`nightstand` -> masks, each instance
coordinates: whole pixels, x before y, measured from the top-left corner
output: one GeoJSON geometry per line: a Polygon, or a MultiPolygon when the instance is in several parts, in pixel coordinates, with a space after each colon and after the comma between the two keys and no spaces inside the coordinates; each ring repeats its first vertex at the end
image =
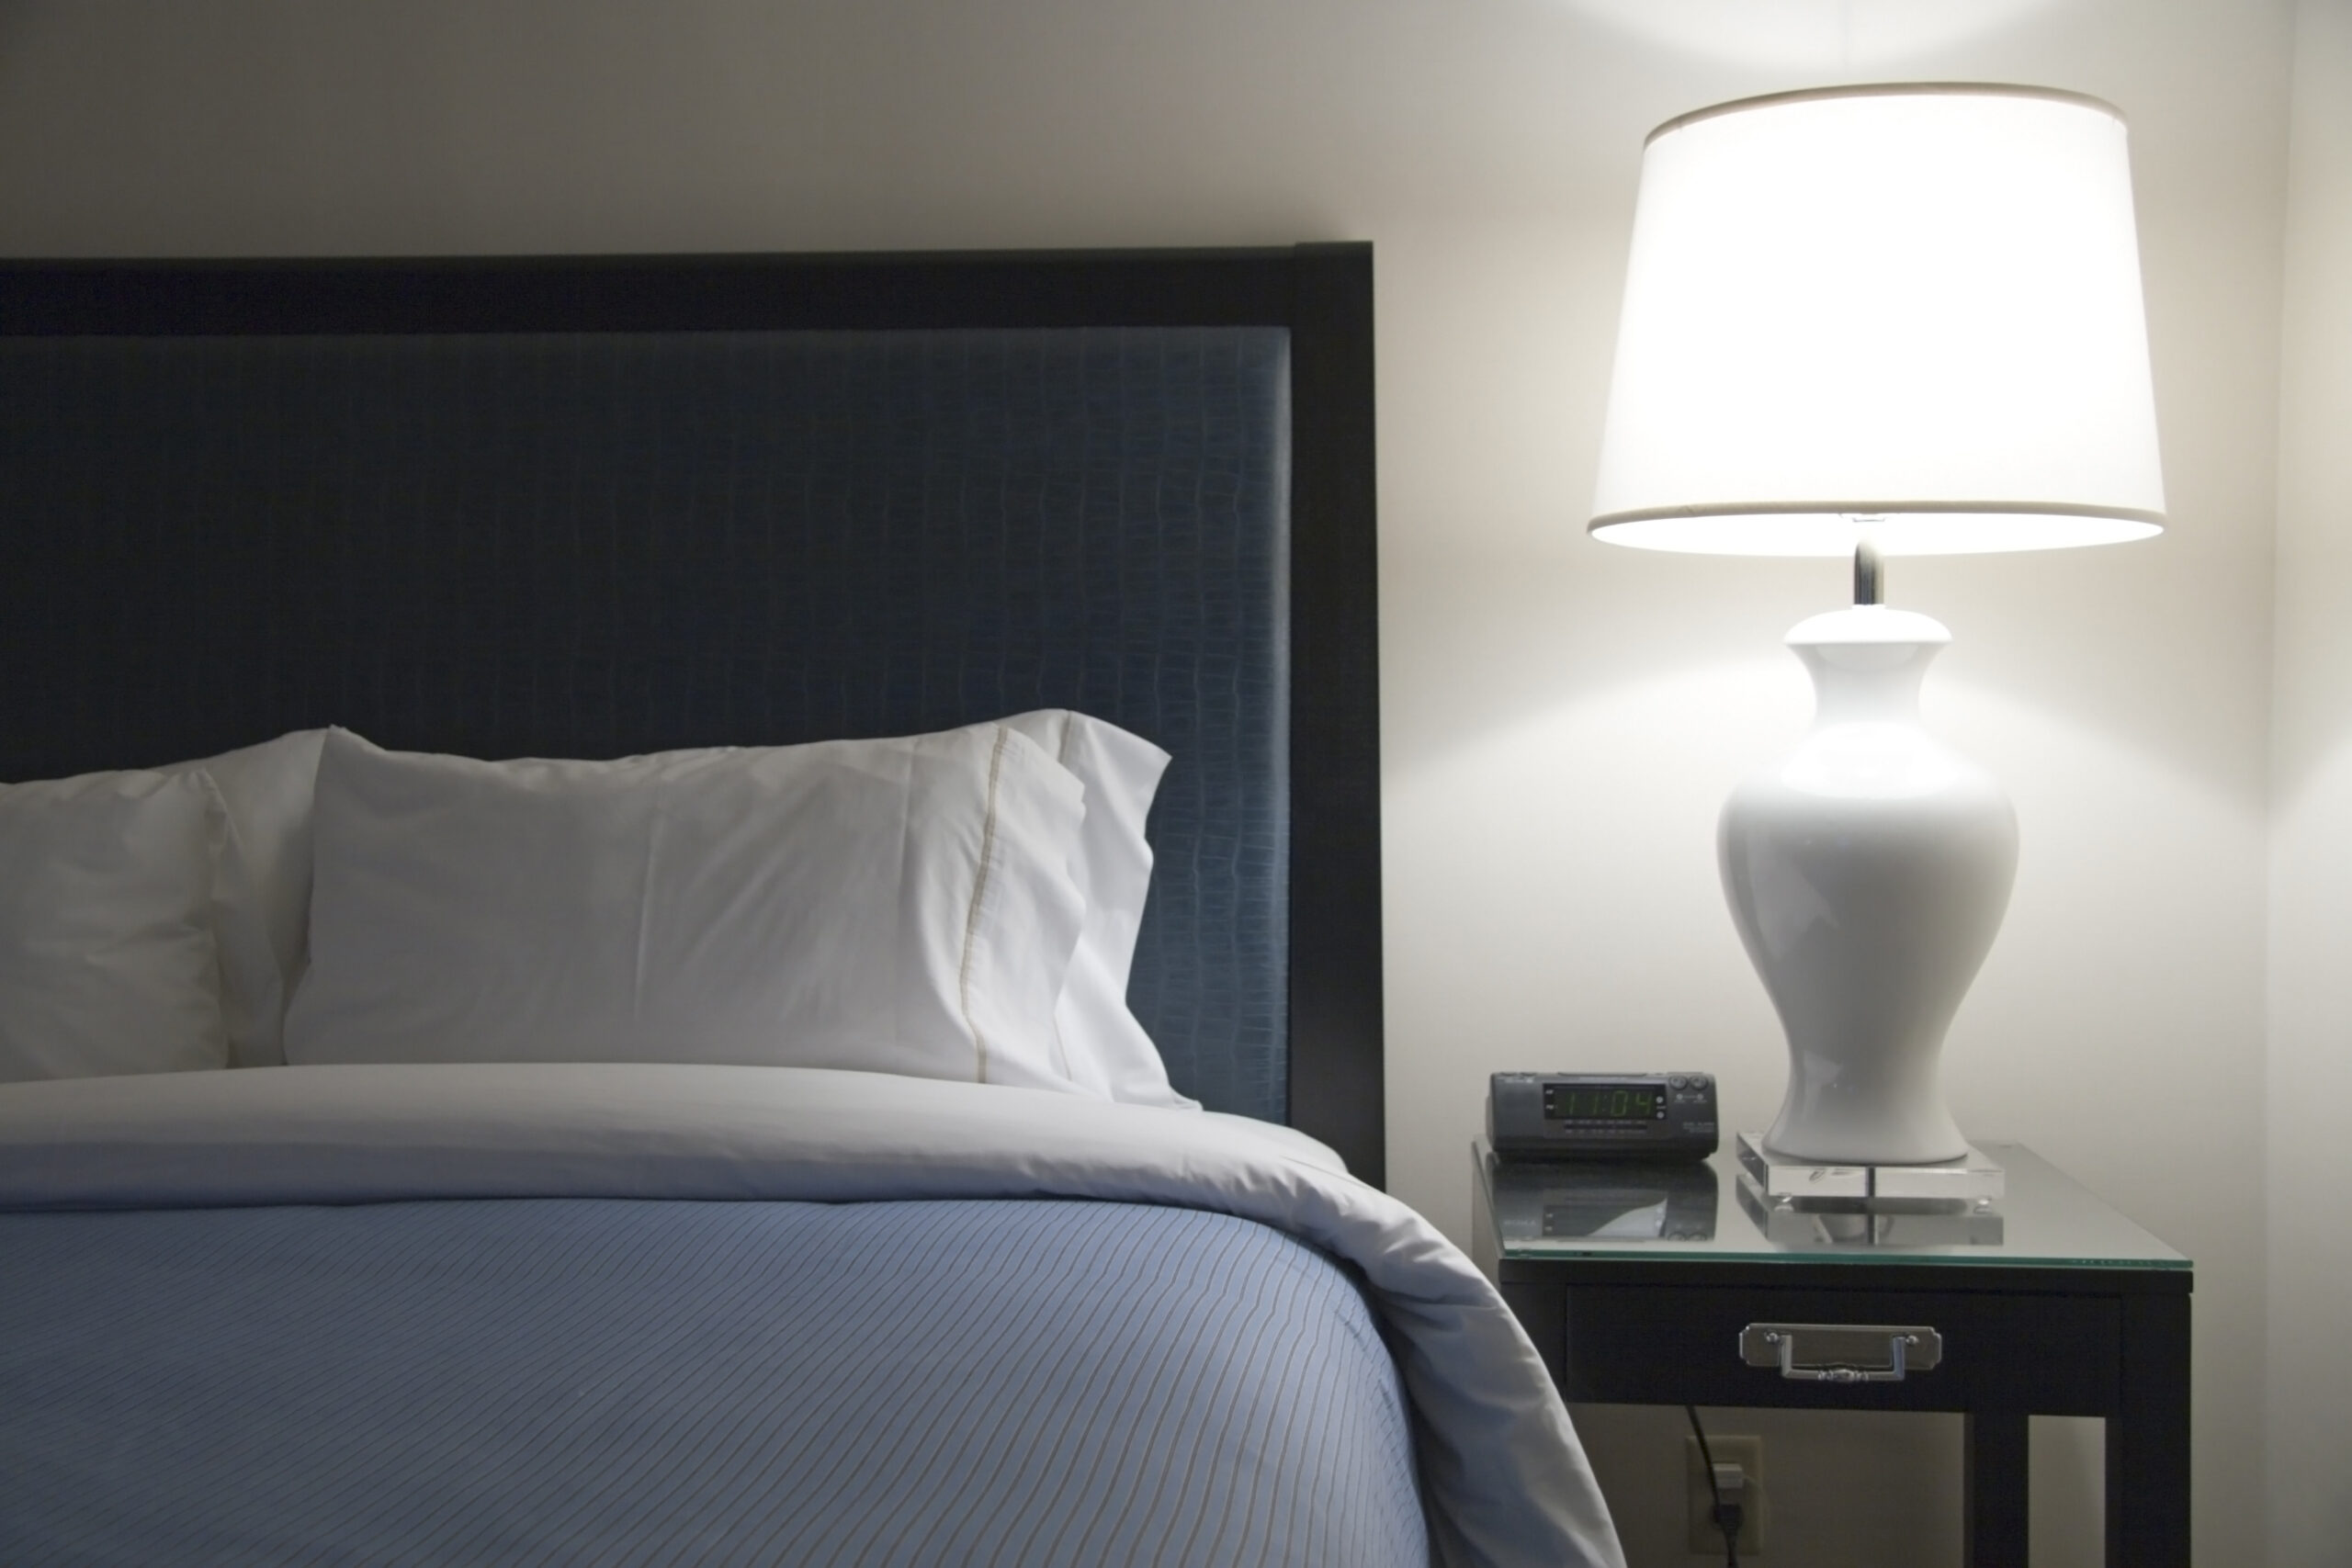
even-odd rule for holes
{"type": "Polygon", "coordinates": [[[2189,1562],[2190,1262],[2018,1144],[1982,1145],[2007,1171],[2007,1191],[1992,1210],[1871,1216],[1802,1213],[1744,1197],[1732,1154],[1685,1166],[1551,1166],[1497,1161],[1482,1139],[1474,1145],[1474,1255],[1526,1327],[1566,1399],[1578,1402],[1957,1412],[1967,1416],[1966,1562],[1979,1568],[2012,1568],[2026,1562],[2028,1416],[2093,1416],[2106,1419],[2106,1560],[2111,1568],[2186,1568],[2189,1562]]]}

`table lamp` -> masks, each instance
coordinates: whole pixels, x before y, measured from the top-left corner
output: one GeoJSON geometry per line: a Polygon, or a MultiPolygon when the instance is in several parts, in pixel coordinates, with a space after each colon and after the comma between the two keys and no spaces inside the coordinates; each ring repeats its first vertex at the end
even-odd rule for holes
{"type": "Polygon", "coordinates": [[[2123,541],[2160,532],[2164,505],[2123,120],[2110,106],[2075,94],[2016,86],[1917,83],[1798,92],[1724,104],[1668,120],[1647,140],[1590,533],[1609,542],[1671,551],[1854,558],[1854,605],[1804,621],[1788,637],[1816,688],[1815,726],[1793,752],[1738,785],[1719,821],[1718,860],[1736,925],[1786,1030],[1792,1066],[1784,1101],[1763,1147],[1787,1161],[1898,1167],[1962,1160],[1971,1150],[1943,1104],[1938,1067],[1947,1028],[1996,935],[2015,874],[2015,813],[1994,780],[1918,728],[1917,695],[1926,663],[1951,636],[1936,620],[1883,604],[1883,558],[1893,556],[2046,548],[2123,541]]]}

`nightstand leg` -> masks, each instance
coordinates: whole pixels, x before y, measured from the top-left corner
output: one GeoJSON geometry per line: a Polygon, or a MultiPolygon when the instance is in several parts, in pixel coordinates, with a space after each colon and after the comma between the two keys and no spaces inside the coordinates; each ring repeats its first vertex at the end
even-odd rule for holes
{"type": "Polygon", "coordinates": [[[1966,1447],[1963,1562],[1971,1568],[2026,1568],[2028,1559],[2029,1417],[2022,1412],[1972,1413],[1965,1417],[1966,1447]]]}
{"type": "Polygon", "coordinates": [[[2124,1295],[2120,1410],[2107,1421],[2107,1562],[2110,1568],[2188,1568],[2190,1525],[2190,1297],[2183,1295],[2124,1295]]]}

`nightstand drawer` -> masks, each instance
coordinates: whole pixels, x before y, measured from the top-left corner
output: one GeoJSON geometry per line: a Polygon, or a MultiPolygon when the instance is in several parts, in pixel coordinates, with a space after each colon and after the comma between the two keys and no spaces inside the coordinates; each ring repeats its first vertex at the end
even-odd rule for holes
{"type": "Polygon", "coordinates": [[[1767,1289],[1686,1286],[1576,1286],[1565,1292],[1561,1381],[1565,1396],[1575,1401],[1905,1409],[2027,1409],[2048,1414],[2099,1415],[2114,1408],[2121,1312],[2112,1299],[2050,1294],[1767,1289]],[[1895,1382],[1841,1382],[1790,1380],[1775,1366],[1751,1367],[1740,1353],[1743,1330],[1757,1324],[1914,1325],[1934,1329],[1941,1337],[1940,1364],[1895,1382]]]}

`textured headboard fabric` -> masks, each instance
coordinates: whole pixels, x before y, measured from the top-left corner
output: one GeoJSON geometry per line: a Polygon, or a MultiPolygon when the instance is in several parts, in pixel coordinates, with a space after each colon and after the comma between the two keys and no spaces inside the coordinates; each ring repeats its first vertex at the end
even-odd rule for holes
{"type": "MultiPolygon", "coordinates": [[[[1200,310],[1223,255],[1203,256],[1187,309],[1169,309],[1170,255],[1039,260],[1162,276],[1140,309],[1081,308],[1013,258],[932,258],[938,276],[990,278],[963,310],[923,291],[922,259],[690,258],[648,263],[69,265],[0,268],[0,778],[24,778],[197,756],[302,727],[340,722],[387,745],[486,755],[611,756],[680,746],[910,733],[1046,705],[1092,712],[1155,740],[1175,756],[1149,825],[1158,863],[1129,997],[1181,1087],[1216,1108],[1306,1126],[1378,1181],[1377,1125],[1363,1125],[1363,1051],[1323,1080],[1296,1043],[1331,1011],[1371,1018],[1372,1102],[1378,1103],[1377,948],[1348,964],[1370,997],[1298,997],[1294,890],[1321,886],[1292,829],[1314,813],[1294,786],[1320,709],[1300,692],[1302,624],[1328,618],[1295,547],[1333,480],[1297,472],[1330,456],[1294,412],[1332,372],[1317,324],[1291,310],[1200,310]],[[594,298],[631,264],[648,286],[594,298]]],[[[1297,267],[1302,253],[1241,254],[1297,267]]]]}

